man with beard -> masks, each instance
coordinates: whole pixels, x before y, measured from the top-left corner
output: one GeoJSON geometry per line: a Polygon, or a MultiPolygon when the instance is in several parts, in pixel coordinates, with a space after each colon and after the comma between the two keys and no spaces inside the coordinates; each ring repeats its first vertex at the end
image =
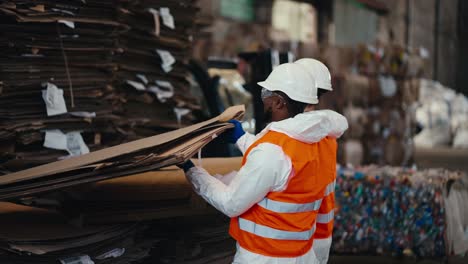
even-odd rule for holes
{"type": "Polygon", "coordinates": [[[181,165],[197,193],[213,206],[231,218],[230,234],[237,242],[237,252],[233,263],[319,263],[312,246],[317,223],[327,220],[317,214],[324,198],[334,191],[334,181],[329,171],[336,169],[328,167],[331,163],[323,160],[337,160],[332,156],[323,156],[319,151],[319,145],[327,140],[341,136],[347,128],[347,122],[344,117],[333,111],[314,111],[304,112],[306,106],[318,104],[316,81],[301,64],[287,63],[276,67],[264,82],[257,83],[263,88],[262,93],[265,115],[270,123],[262,132],[255,136],[244,132],[240,123],[232,120],[236,127],[230,132],[232,141],[236,143],[244,155],[241,169],[228,185],[209,175],[204,169],[195,166],[190,161],[181,165]]]}

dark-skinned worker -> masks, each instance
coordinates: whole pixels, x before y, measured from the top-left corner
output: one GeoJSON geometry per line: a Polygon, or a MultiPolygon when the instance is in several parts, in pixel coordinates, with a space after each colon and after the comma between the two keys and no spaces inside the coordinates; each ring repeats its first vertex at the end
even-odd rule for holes
{"type": "Polygon", "coordinates": [[[203,168],[197,167],[190,161],[181,165],[195,191],[214,207],[231,218],[230,234],[237,242],[237,251],[232,263],[279,264],[320,263],[313,248],[316,226],[322,218],[319,214],[323,199],[334,191],[335,183],[329,171],[337,169],[329,167],[333,162],[322,163],[323,160],[336,160],[336,156],[320,156],[319,146],[328,140],[340,137],[348,127],[346,119],[338,113],[328,110],[315,110],[304,112],[306,106],[318,104],[316,81],[303,65],[292,63],[286,63],[275,68],[265,81],[257,83],[262,87],[262,98],[265,114],[270,124],[256,136],[244,132],[240,123],[236,121],[231,121],[236,127],[230,132],[231,142],[236,143],[244,155],[242,166],[236,176],[227,184],[208,174],[203,168]]]}

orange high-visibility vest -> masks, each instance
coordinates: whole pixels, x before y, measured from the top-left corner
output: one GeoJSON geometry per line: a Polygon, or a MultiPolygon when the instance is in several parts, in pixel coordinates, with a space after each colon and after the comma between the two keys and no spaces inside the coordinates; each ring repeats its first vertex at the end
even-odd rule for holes
{"type": "Polygon", "coordinates": [[[244,156],[243,163],[244,165],[250,151],[261,143],[270,143],[281,147],[284,153],[292,160],[292,171],[287,188],[283,192],[269,192],[265,198],[240,216],[231,219],[230,234],[238,242],[240,246],[249,251],[266,256],[277,257],[296,257],[306,254],[311,249],[316,228],[317,215],[323,199],[334,190],[334,181],[328,174],[322,175],[320,160],[336,159],[336,156],[328,156],[327,152],[319,152],[319,143],[308,144],[297,140],[279,132],[270,131],[249,147],[244,156]]]}
{"type": "MultiPolygon", "coordinates": [[[[321,206],[318,211],[316,227],[316,231],[314,235],[314,239],[323,239],[328,238],[332,236],[334,220],[335,206],[335,197],[334,188],[323,198],[321,206]]],[[[331,181],[336,183],[336,158],[331,159],[327,157],[336,157],[337,148],[337,144],[336,139],[327,137],[318,143],[319,155],[319,162],[321,166],[320,174],[325,176],[331,181]]]]}

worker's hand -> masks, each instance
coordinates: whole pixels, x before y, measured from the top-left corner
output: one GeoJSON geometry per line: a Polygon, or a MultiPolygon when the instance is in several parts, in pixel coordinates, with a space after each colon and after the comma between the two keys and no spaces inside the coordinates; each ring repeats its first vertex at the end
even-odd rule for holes
{"type": "Polygon", "coordinates": [[[245,132],[243,129],[242,125],[239,121],[235,120],[231,120],[228,122],[234,125],[234,128],[230,129],[226,131],[227,140],[230,144],[231,143],[235,144],[241,136],[242,137],[245,133],[245,132]]]}
{"type": "Polygon", "coordinates": [[[179,167],[179,168],[184,170],[184,172],[186,172],[195,166],[191,160],[189,160],[181,164],[178,164],[177,167],[179,167]]]}

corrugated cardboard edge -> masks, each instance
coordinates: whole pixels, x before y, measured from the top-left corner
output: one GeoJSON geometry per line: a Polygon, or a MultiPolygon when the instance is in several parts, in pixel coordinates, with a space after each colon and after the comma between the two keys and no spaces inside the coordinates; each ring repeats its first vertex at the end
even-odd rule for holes
{"type": "Polygon", "coordinates": [[[158,135],[130,142],[108,148],[93,152],[80,156],[47,164],[29,169],[5,175],[0,177],[0,185],[3,185],[17,182],[23,180],[31,179],[62,172],[75,168],[98,162],[147,148],[156,146],[173,140],[207,125],[217,122],[225,122],[231,119],[237,118],[242,115],[245,111],[244,105],[239,105],[228,108],[220,115],[211,119],[188,127],[158,135]]]}

